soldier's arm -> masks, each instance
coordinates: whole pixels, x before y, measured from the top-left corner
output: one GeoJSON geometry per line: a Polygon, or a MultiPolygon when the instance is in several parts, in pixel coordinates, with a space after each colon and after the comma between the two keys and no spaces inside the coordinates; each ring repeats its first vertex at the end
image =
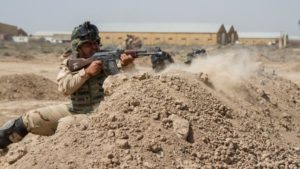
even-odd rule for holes
{"type": "Polygon", "coordinates": [[[73,93],[79,89],[89,78],[89,75],[87,75],[84,69],[82,69],[77,72],[72,72],[68,69],[66,65],[66,61],[65,60],[61,66],[61,69],[57,76],[58,88],[59,91],[64,93],[65,95],[69,95],[73,93]]]}

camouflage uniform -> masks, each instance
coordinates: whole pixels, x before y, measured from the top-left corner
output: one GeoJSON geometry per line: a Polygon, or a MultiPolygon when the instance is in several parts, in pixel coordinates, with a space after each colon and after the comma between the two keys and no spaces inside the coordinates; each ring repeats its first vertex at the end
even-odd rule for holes
{"type": "Polygon", "coordinates": [[[129,50],[133,50],[140,49],[142,46],[142,41],[137,37],[133,35],[127,35],[127,37],[125,41],[125,49],[129,50]]]}
{"type": "Polygon", "coordinates": [[[104,81],[107,76],[103,73],[93,77],[90,77],[86,74],[84,68],[75,73],[70,71],[66,65],[67,59],[62,63],[61,69],[57,77],[58,86],[58,90],[62,92],[66,95],[70,95],[71,100],[71,104],[66,104],[50,106],[37,109],[28,112],[23,115],[22,119],[28,131],[35,134],[44,135],[52,135],[55,131],[58,124],[58,120],[66,116],[74,114],[87,114],[93,112],[100,102],[103,97],[103,90],[102,86],[104,81]]]}
{"type": "MultiPolygon", "coordinates": [[[[57,76],[58,90],[62,92],[66,95],[70,95],[71,103],[69,104],[65,104],[50,106],[33,110],[26,113],[17,119],[11,120],[4,124],[0,129],[0,149],[6,148],[10,143],[19,141],[28,134],[28,132],[35,134],[48,136],[54,134],[58,125],[59,120],[64,117],[76,114],[87,114],[92,113],[99,104],[103,96],[103,90],[102,86],[104,81],[107,76],[103,73],[90,77],[86,74],[84,68],[76,72],[71,72],[67,66],[67,58],[62,64],[61,69],[57,76]]],[[[89,23],[90,22],[86,22],[82,25],[76,27],[72,33],[72,51],[73,55],[70,57],[78,57],[77,51],[79,46],[88,41],[96,41],[100,46],[101,44],[98,30],[96,26],[89,23]]]]}

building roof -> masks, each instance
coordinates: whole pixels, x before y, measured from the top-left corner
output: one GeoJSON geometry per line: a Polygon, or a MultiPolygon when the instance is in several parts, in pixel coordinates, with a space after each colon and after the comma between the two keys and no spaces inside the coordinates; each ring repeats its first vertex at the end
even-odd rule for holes
{"type": "Polygon", "coordinates": [[[99,29],[100,33],[103,32],[153,32],[160,33],[158,32],[167,33],[197,33],[217,33],[220,29],[222,25],[223,24],[218,24],[198,23],[102,23],[97,25],[99,29]]]}
{"type": "Polygon", "coordinates": [[[19,30],[18,28],[18,35],[21,36],[28,36],[28,35],[24,30],[20,28],[19,30]]]}
{"type": "Polygon", "coordinates": [[[238,34],[240,39],[241,38],[266,38],[271,39],[276,38],[280,38],[280,37],[282,33],[278,32],[239,32],[238,34]]]}
{"type": "Polygon", "coordinates": [[[32,35],[35,36],[52,36],[56,34],[66,34],[71,35],[71,32],[67,32],[57,31],[39,31],[37,32],[36,32],[32,35]]]}
{"type": "Polygon", "coordinates": [[[18,34],[18,30],[17,26],[7,24],[3,23],[0,23],[0,33],[7,34],[16,35],[18,34]]]}

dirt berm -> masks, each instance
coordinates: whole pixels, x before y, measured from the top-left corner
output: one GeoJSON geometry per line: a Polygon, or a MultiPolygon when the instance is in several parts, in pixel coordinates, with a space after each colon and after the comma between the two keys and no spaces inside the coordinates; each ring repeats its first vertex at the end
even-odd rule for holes
{"type": "Polygon", "coordinates": [[[50,80],[41,76],[33,74],[14,74],[16,75],[11,75],[1,76],[0,79],[0,100],[23,100],[27,99],[46,100],[54,100],[63,98],[63,95],[57,91],[57,84],[56,84],[50,80]]]}
{"type": "Polygon", "coordinates": [[[178,71],[165,74],[156,75],[148,74],[141,74],[132,76],[120,75],[108,78],[105,83],[106,98],[100,105],[98,111],[87,118],[81,115],[66,118],[62,120],[55,135],[48,137],[29,136],[21,142],[10,146],[8,152],[2,152],[0,163],[3,168],[50,168],[166,168],[277,168],[300,168],[300,130],[299,126],[300,88],[296,84],[271,74],[262,73],[241,82],[232,88],[232,94],[215,88],[213,83],[207,82],[202,74],[198,73],[194,74],[178,71]]]}

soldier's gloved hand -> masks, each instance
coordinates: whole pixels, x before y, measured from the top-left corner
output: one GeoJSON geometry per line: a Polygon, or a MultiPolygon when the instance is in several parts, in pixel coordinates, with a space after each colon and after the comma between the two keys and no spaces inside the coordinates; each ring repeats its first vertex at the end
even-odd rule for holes
{"type": "Polygon", "coordinates": [[[86,74],[88,74],[90,76],[94,76],[98,74],[102,71],[102,62],[99,60],[95,60],[97,61],[93,61],[85,70],[86,74]]]}
{"type": "Polygon", "coordinates": [[[123,54],[121,54],[120,58],[120,62],[122,66],[126,66],[132,63],[133,63],[134,59],[131,55],[123,54]]]}

